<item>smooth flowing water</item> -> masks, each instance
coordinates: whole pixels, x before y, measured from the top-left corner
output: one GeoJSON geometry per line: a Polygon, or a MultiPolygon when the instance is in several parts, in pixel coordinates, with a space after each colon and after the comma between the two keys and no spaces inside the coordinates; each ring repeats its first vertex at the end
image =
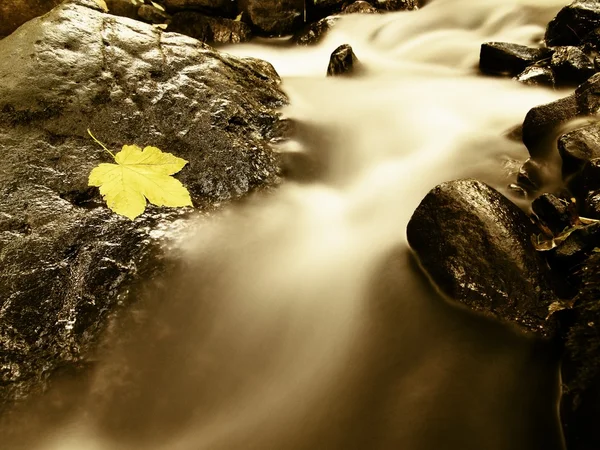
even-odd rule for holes
{"type": "Polygon", "coordinates": [[[290,170],[298,181],[288,181],[274,193],[260,196],[198,223],[180,243],[189,260],[187,273],[170,288],[171,293],[143,312],[153,319],[108,357],[92,382],[95,393],[82,400],[76,418],[44,435],[38,447],[44,450],[167,449],[255,449],[558,450],[564,448],[557,416],[558,366],[549,348],[509,328],[473,314],[442,299],[415,265],[405,240],[406,224],[422,197],[439,182],[474,176],[503,191],[527,154],[524,146],[505,137],[507,131],[520,123],[529,108],[565,95],[541,88],[525,87],[512,80],[481,77],[476,70],[480,43],[495,40],[531,44],[542,38],[544,26],[565,2],[552,0],[435,0],[417,12],[346,16],[319,47],[293,48],[272,42],[229,47],[226,52],[263,58],[273,63],[291,100],[284,113],[298,124],[296,138],[279,146],[278,151],[295,154],[290,170]],[[350,43],[364,67],[364,75],[353,79],[325,78],[329,53],[341,43],[350,43]]]}

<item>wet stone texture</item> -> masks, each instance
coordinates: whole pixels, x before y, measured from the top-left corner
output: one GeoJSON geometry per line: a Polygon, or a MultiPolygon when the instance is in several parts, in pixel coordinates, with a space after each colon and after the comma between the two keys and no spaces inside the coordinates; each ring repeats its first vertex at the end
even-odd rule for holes
{"type": "Polygon", "coordinates": [[[359,62],[350,45],[344,44],[337,48],[332,52],[327,70],[327,76],[348,76],[353,74],[356,70],[358,68],[359,62]]]}
{"type": "Polygon", "coordinates": [[[281,132],[278,110],[287,100],[278,87],[279,77],[268,63],[254,59],[242,59],[223,54],[189,37],[165,32],[146,24],[102,13],[94,0],[74,0],[58,7],[47,15],[29,22],[0,43],[0,269],[0,410],[46,388],[53,373],[66,367],[83,367],[89,363],[89,356],[111,313],[131,300],[139,280],[150,280],[165,272],[164,236],[184,226],[193,210],[149,207],[146,213],[132,222],[107,210],[97,190],[86,185],[92,167],[111,158],[86,135],[88,128],[111,149],[119,150],[123,144],[153,145],[190,161],[177,177],[189,190],[196,209],[208,209],[278,183],[279,169],[268,143],[281,132]]]}
{"type": "Polygon", "coordinates": [[[530,220],[520,209],[499,193],[485,184],[475,180],[459,180],[441,184],[432,190],[422,201],[408,224],[407,235],[409,243],[417,255],[421,264],[441,290],[453,300],[460,302],[477,311],[517,325],[524,330],[543,337],[551,337],[555,331],[554,320],[547,320],[550,304],[556,300],[553,290],[548,266],[531,241],[534,229],[530,220]]]}

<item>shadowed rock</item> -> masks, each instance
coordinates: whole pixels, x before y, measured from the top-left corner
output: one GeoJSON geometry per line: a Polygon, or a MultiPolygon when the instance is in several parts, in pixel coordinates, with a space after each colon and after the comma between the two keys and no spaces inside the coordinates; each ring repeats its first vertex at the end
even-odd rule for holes
{"type": "Polygon", "coordinates": [[[545,36],[545,41],[548,46],[568,46],[572,45],[576,46],[582,43],[586,36],[600,26],[600,1],[596,0],[576,0],[571,4],[563,8],[557,15],[548,25],[545,36]]]}
{"type": "Polygon", "coordinates": [[[312,23],[306,26],[300,31],[293,36],[292,41],[299,45],[313,45],[319,43],[340,18],[339,16],[332,16],[321,19],[317,22],[312,23]]]}
{"type": "Polygon", "coordinates": [[[206,209],[277,183],[279,169],[268,142],[278,134],[279,109],[287,100],[278,87],[279,79],[272,67],[264,61],[221,54],[194,39],[174,33],[165,33],[153,26],[103,13],[93,0],[74,0],[27,24],[0,42],[0,147],[3,162],[0,178],[0,409],[35,392],[43,391],[56,368],[83,367],[110,315],[128,302],[137,282],[157,277],[167,269],[162,246],[184,223],[191,210],[151,207],[134,222],[108,211],[97,190],[88,186],[88,174],[97,164],[110,161],[110,156],[90,139],[85,129],[91,128],[97,137],[115,151],[125,144],[152,145],[190,161],[177,177],[189,190],[196,208],[206,209]]]}
{"type": "Polygon", "coordinates": [[[587,161],[600,157],[600,122],[596,122],[584,127],[579,128],[561,136],[558,141],[558,149],[563,162],[562,167],[563,176],[568,176],[581,170],[587,161]]]}
{"type": "Polygon", "coordinates": [[[582,50],[577,47],[571,46],[556,47],[551,59],[550,64],[558,81],[563,84],[579,84],[585,81],[596,72],[594,64],[585,54],[582,50]]]}
{"type": "Polygon", "coordinates": [[[239,0],[239,11],[243,13],[244,20],[249,22],[256,33],[269,36],[279,36],[291,34],[300,29],[303,24],[304,18],[304,0],[239,0]]]}
{"type": "Polygon", "coordinates": [[[550,56],[552,52],[548,49],[533,48],[521,45],[501,42],[490,42],[482,44],[480,52],[480,69],[483,73],[492,74],[509,75],[513,76],[518,74],[524,70],[527,66],[546,57],[550,56]]]}
{"type": "Polygon", "coordinates": [[[234,44],[248,41],[252,36],[251,30],[248,24],[243,22],[219,17],[211,17],[192,11],[175,13],[168,27],[168,31],[178,32],[187,35],[204,42],[222,44],[234,44]]]}
{"type": "Polygon", "coordinates": [[[474,310],[516,324],[526,331],[542,336],[552,336],[555,328],[552,321],[547,321],[549,305],[556,299],[552,289],[548,267],[532,244],[531,237],[535,231],[529,218],[516,206],[492,188],[476,180],[460,180],[441,184],[432,190],[422,201],[408,224],[407,235],[409,243],[416,253],[422,265],[442,291],[452,299],[462,303],[474,310]]]}
{"type": "Polygon", "coordinates": [[[366,14],[371,14],[379,12],[376,8],[366,1],[359,0],[346,6],[341,12],[341,14],[353,14],[357,13],[366,14]]]}

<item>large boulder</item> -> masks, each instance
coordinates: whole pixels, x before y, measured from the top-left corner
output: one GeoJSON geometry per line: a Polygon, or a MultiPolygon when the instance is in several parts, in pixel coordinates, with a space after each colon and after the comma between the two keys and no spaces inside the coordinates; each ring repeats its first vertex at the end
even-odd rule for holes
{"type": "Polygon", "coordinates": [[[596,0],[576,0],[571,4],[563,8],[557,15],[548,25],[545,36],[545,40],[548,46],[575,46],[581,44],[588,34],[592,33],[595,29],[600,28],[600,1],[596,0]]]}
{"type": "Polygon", "coordinates": [[[551,336],[555,330],[553,320],[548,321],[549,307],[556,299],[553,290],[548,266],[536,250],[531,239],[535,231],[530,220],[520,209],[491,187],[477,180],[459,180],[441,184],[432,190],[422,201],[411,218],[407,228],[407,235],[409,243],[416,253],[423,267],[442,291],[452,299],[466,305],[472,309],[517,325],[527,332],[546,337],[551,336]]]}
{"type": "Polygon", "coordinates": [[[153,145],[190,161],[177,177],[188,189],[197,209],[211,208],[277,182],[279,169],[268,142],[280,134],[279,107],[286,103],[277,75],[269,63],[251,58],[239,58],[218,52],[197,40],[132,20],[105,14],[94,0],[73,0],[30,22],[0,42],[0,263],[0,403],[3,407],[44,389],[57,369],[84,366],[109,317],[119,305],[127,305],[134,294],[136,285],[165,272],[162,244],[192,214],[192,210],[151,207],[134,222],[113,213],[105,205],[96,189],[88,187],[88,174],[100,162],[110,162],[110,156],[87,136],[88,128],[111,149],[118,150],[124,144],[153,145]]]}

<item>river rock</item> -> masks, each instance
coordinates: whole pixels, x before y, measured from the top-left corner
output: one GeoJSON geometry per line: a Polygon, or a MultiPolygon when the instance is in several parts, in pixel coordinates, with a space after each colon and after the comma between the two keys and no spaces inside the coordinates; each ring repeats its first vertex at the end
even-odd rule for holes
{"type": "Polygon", "coordinates": [[[571,281],[576,277],[579,283],[580,264],[592,253],[593,249],[600,245],[600,223],[593,223],[591,224],[578,226],[569,231],[569,235],[554,248],[548,252],[548,260],[552,267],[570,275],[571,281]]]}
{"type": "Polygon", "coordinates": [[[153,24],[163,24],[171,21],[171,17],[169,14],[165,12],[160,9],[153,6],[144,4],[138,9],[137,14],[139,18],[153,24]]]}
{"type": "Polygon", "coordinates": [[[551,68],[545,66],[531,65],[522,72],[515,77],[516,80],[524,84],[529,85],[541,85],[554,87],[556,82],[555,78],[554,73],[551,68]]]}
{"type": "Polygon", "coordinates": [[[561,403],[561,412],[567,448],[575,450],[592,450],[600,448],[600,394],[600,308],[598,302],[600,295],[600,253],[592,253],[581,266],[581,289],[571,310],[573,324],[568,331],[565,341],[566,352],[562,364],[562,377],[563,393],[561,403]]]}
{"type": "Polygon", "coordinates": [[[525,68],[533,63],[551,55],[552,51],[544,48],[534,48],[521,45],[502,42],[490,42],[481,44],[479,69],[484,73],[491,74],[509,75],[513,76],[522,72],[525,68]]]}
{"type": "Polygon", "coordinates": [[[167,11],[176,12],[184,10],[193,10],[210,13],[217,16],[228,17],[232,17],[235,15],[237,8],[237,0],[163,0],[162,2],[167,11]]]}
{"type": "Polygon", "coordinates": [[[336,76],[351,75],[356,69],[359,62],[353,51],[351,45],[345,44],[338,47],[332,52],[327,70],[327,76],[336,76]]]}
{"type": "Polygon", "coordinates": [[[248,41],[252,38],[252,33],[249,25],[241,21],[218,17],[212,17],[193,11],[186,11],[175,13],[168,27],[168,31],[182,33],[204,42],[222,44],[234,44],[248,41]]]}
{"type": "Polygon", "coordinates": [[[371,14],[379,12],[374,6],[367,2],[362,0],[359,0],[344,7],[340,14],[353,14],[357,13],[366,14],[371,14]]]}
{"type": "Polygon", "coordinates": [[[248,21],[256,33],[269,36],[279,36],[291,34],[299,30],[302,26],[304,22],[304,0],[239,0],[239,11],[243,14],[244,20],[248,21]]]}
{"type": "Polygon", "coordinates": [[[554,324],[547,321],[548,307],[556,298],[553,292],[548,266],[533,246],[531,236],[536,232],[529,218],[516,206],[494,189],[477,180],[459,180],[441,184],[428,193],[419,205],[408,224],[407,235],[409,243],[416,253],[423,267],[442,291],[452,299],[465,305],[474,310],[517,325],[528,332],[547,337],[554,333],[554,324]]]}
{"type": "Polygon", "coordinates": [[[376,0],[373,2],[378,9],[384,11],[395,11],[414,10],[418,9],[421,3],[419,0],[376,0]]]}
{"type": "Polygon", "coordinates": [[[577,0],[560,10],[556,17],[549,23],[545,35],[545,41],[548,46],[576,46],[582,43],[586,36],[600,26],[600,1],[596,0],[577,0]]]}
{"type": "Polygon", "coordinates": [[[532,210],[541,222],[555,235],[559,234],[566,228],[571,225],[572,218],[571,207],[569,202],[563,199],[559,198],[552,194],[545,193],[536,198],[532,203],[532,210]]]}
{"type": "Polygon", "coordinates": [[[558,81],[564,84],[574,84],[578,85],[586,80],[596,72],[594,63],[580,48],[572,46],[555,47],[552,55],[550,64],[558,81]]]}
{"type": "Polygon", "coordinates": [[[320,42],[340,18],[339,16],[329,16],[318,21],[307,25],[302,30],[295,34],[292,40],[296,44],[305,46],[310,45],[314,45],[320,42]]]}
{"type": "Polygon", "coordinates": [[[582,169],[571,177],[569,181],[569,187],[579,199],[586,199],[591,192],[600,190],[600,159],[596,158],[588,161],[584,164],[582,169]]]}
{"type": "Polygon", "coordinates": [[[191,210],[153,207],[133,222],[108,210],[96,188],[88,187],[88,175],[95,166],[112,158],[86,135],[88,128],[114,152],[124,144],[153,145],[190,161],[176,177],[188,188],[196,209],[208,209],[278,183],[279,169],[269,143],[277,134],[280,107],[286,103],[277,75],[269,63],[251,58],[240,58],[221,53],[194,39],[175,33],[165,33],[151,25],[103,13],[94,0],[72,0],[59,6],[45,16],[30,21],[0,43],[0,151],[3,160],[0,172],[0,379],[0,410],[35,393],[45,390],[54,373],[91,364],[90,355],[110,316],[133,300],[136,285],[165,273],[167,260],[162,246],[178,228],[184,227],[191,210]]]}
{"type": "Polygon", "coordinates": [[[600,122],[596,122],[591,124],[577,129],[561,136],[558,141],[558,149],[562,159],[562,168],[563,176],[566,177],[580,171],[587,162],[596,158],[600,158],[600,122]]]}

